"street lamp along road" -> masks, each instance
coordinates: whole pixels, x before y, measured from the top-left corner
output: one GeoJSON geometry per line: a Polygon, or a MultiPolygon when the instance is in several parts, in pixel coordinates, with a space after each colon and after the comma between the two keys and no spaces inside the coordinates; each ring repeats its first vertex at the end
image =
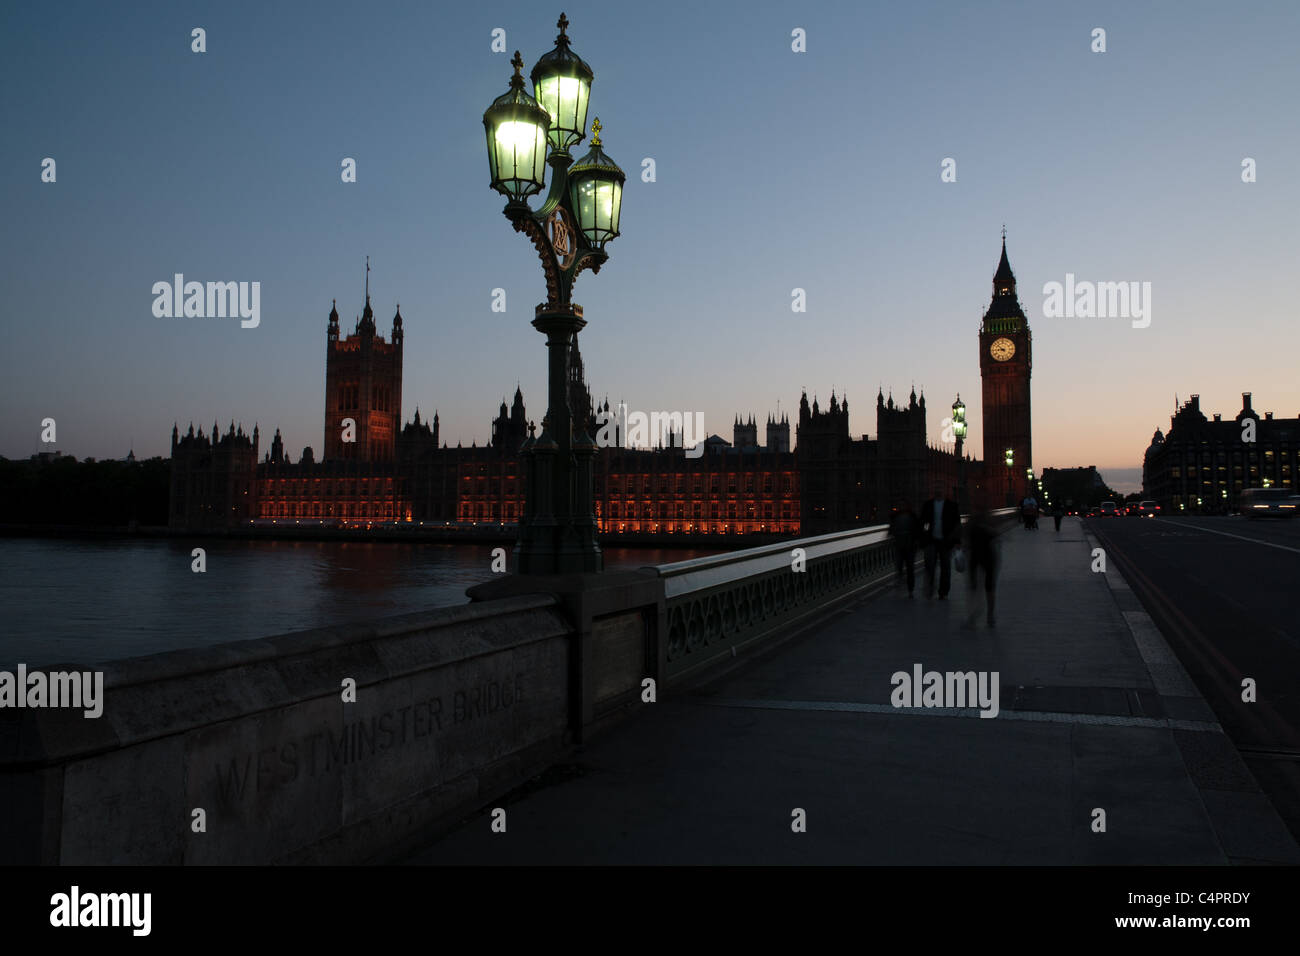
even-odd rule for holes
{"type": "Polygon", "coordinates": [[[597,273],[608,257],[604,245],[619,235],[624,172],[601,150],[599,120],[594,120],[591,150],[575,163],[569,150],[585,138],[590,89],[595,74],[569,46],[567,18],[561,13],[555,47],[536,63],[531,73],[535,96],[524,89],[522,57],[516,52],[508,91],[493,102],[484,113],[492,188],[508,198],[503,211],[516,231],[526,233],[541,259],[547,286],[547,301],[537,306],[533,326],[548,337],[548,410],[539,436],[530,422],[530,434],[519,449],[525,484],[525,504],[515,556],[519,574],[597,572],[604,568],[594,513],[593,468],[596,446],[581,420],[575,427],[567,393],[572,346],[585,323],[581,307],[571,302],[572,285],[583,268],[597,273]],[[550,191],[537,212],[526,201],[545,187],[545,164],[551,167],[550,191]]]}
{"type": "Polygon", "coordinates": [[[1007,498],[1007,506],[1011,507],[1015,506],[1013,487],[1012,471],[1014,463],[1014,454],[1013,449],[1009,447],[1005,451],[1005,461],[1007,468],[1008,483],[1007,498]]]}
{"type": "Polygon", "coordinates": [[[956,400],[952,406],[952,425],[955,442],[954,452],[957,459],[957,496],[960,513],[969,513],[969,504],[966,499],[964,475],[964,441],[967,435],[966,408],[958,393],[956,400]]]}
{"type": "Polygon", "coordinates": [[[966,406],[962,403],[959,393],[952,407],[952,414],[953,430],[955,438],[959,442],[965,440],[967,433],[967,423],[965,418],[966,406]]]}

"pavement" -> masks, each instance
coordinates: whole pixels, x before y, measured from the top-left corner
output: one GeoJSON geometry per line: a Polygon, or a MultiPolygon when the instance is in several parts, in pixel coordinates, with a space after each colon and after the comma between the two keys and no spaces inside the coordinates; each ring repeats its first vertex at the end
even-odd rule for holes
{"type": "Polygon", "coordinates": [[[1093,546],[1078,519],[1067,518],[1058,534],[1047,519],[1033,532],[1014,527],[1002,535],[996,626],[966,629],[967,575],[953,573],[953,591],[946,600],[926,600],[920,572],[915,597],[887,587],[826,615],[783,646],[753,658],[692,692],[643,705],[639,713],[499,802],[505,824],[486,807],[444,838],[396,862],[412,864],[866,864],[904,865],[1300,863],[1300,850],[1150,618],[1136,606],[1117,568],[1094,573],[1093,546]],[[997,674],[1000,704],[996,717],[981,717],[978,707],[893,707],[894,675],[918,666],[927,671],[997,674]]]}
{"type": "Polygon", "coordinates": [[[1218,717],[1224,729],[1295,838],[1300,839],[1300,604],[1295,585],[1300,579],[1300,522],[1205,516],[1149,519],[1092,519],[1087,527],[1124,575],[1132,594],[1115,591],[1122,608],[1148,610],[1218,717]],[[1254,684],[1250,696],[1243,692],[1246,682],[1254,684]]]}

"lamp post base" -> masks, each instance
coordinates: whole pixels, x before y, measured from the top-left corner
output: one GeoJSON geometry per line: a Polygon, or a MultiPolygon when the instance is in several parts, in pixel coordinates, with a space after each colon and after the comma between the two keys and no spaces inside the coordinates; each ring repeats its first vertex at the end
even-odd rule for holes
{"type": "Polygon", "coordinates": [[[594,459],[597,448],[582,422],[575,428],[567,394],[572,339],[585,325],[580,307],[539,307],[532,325],[548,337],[548,410],[540,437],[527,439],[521,449],[525,486],[525,503],[515,555],[518,574],[593,573],[603,571],[603,556],[597,538],[597,527],[594,512],[594,459]]]}

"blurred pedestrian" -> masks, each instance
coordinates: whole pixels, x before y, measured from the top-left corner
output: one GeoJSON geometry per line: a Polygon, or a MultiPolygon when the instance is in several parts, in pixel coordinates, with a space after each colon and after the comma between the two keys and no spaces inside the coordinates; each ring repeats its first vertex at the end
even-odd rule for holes
{"type": "Polygon", "coordinates": [[[960,513],[957,503],[946,496],[942,484],[935,484],[933,497],[924,503],[920,520],[922,541],[925,547],[925,577],[927,598],[933,597],[935,582],[935,563],[939,564],[938,596],[942,601],[950,590],[952,548],[959,542],[961,533],[960,513]]]}
{"type": "Polygon", "coordinates": [[[915,561],[919,529],[919,522],[908,500],[904,498],[899,500],[892,512],[889,524],[889,534],[894,539],[896,562],[896,586],[900,588],[905,578],[909,598],[913,597],[915,578],[915,561]]]}
{"type": "Polygon", "coordinates": [[[1038,507],[1038,503],[1031,493],[1027,493],[1021,503],[1021,512],[1025,530],[1036,530],[1037,526],[1038,507]]]}
{"type": "Polygon", "coordinates": [[[981,509],[970,516],[965,531],[967,552],[968,594],[968,611],[965,627],[973,627],[979,611],[977,580],[980,569],[984,570],[984,589],[987,626],[994,627],[995,590],[999,559],[995,528],[990,514],[985,510],[981,509]]]}

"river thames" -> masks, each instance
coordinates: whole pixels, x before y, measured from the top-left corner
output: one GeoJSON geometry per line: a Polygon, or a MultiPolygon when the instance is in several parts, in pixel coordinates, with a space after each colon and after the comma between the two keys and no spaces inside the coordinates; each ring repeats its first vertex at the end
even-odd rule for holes
{"type": "MultiPolygon", "coordinates": [[[[60,663],[83,665],[183,648],[219,644],[469,602],[464,589],[491,578],[492,545],[426,543],[221,540],[0,538],[0,668],[20,662],[33,666],[60,663]],[[191,551],[195,546],[206,548],[206,572],[193,573],[191,551]]],[[[707,551],[611,548],[605,551],[606,570],[666,563],[712,553],[707,551]]]]}

